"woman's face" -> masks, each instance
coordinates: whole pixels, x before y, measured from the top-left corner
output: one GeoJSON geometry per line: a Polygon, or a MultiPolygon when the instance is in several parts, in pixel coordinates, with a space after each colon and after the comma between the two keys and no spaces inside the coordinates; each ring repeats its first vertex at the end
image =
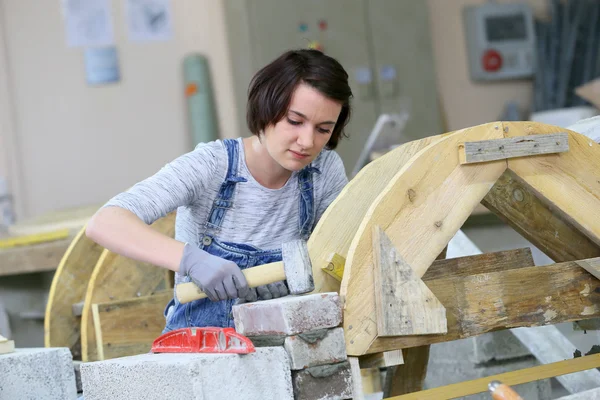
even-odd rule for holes
{"type": "Polygon", "coordinates": [[[291,171],[298,171],[313,161],[329,141],[342,107],[340,103],[326,97],[317,90],[306,84],[299,84],[292,97],[287,115],[274,125],[267,126],[264,131],[263,144],[272,158],[285,169],[291,171]]]}

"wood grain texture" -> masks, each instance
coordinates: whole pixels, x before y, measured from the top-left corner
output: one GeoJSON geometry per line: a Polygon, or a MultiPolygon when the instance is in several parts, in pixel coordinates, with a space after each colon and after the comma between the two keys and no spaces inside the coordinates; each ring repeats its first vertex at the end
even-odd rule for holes
{"type": "MultiPolygon", "coordinates": [[[[170,275],[168,270],[146,263],[142,263],[113,253],[105,249],[100,256],[91,276],[85,293],[84,304],[81,321],[82,362],[96,361],[98,357],[92,311],[92,304],[150,295],[158,290],[167,289],[166,282],[170,282],[170,275]]],[[[158,220],[150,226],[157,231],[173,237],[175,225],[175,211],[165,217],[158,220]]]]}
{"type": "Polygon", "coordinates": [[[469,142],[459,145],[459,156],[462,164],[486,162],[511,158],[564,152],[569,150],[568,133],[542,134],[533,136],[513,137],[498,139],[469,142]]]}
{"type": "Polygon", "coordinates": [[[500,381],[507,385],[513,386],[521,384],[587,370],[600,367],[600,353],[586,356],[552,363],[490,376],[469,381],[465,381],[436,388],[394,397],[390,397],[389,400],[442,400],[458,398],[487,391],[489,383],[494,380],[500,381]]]}
{"type": "Polygon", "coordinates": [[[559,212],[554,212],[552,208],[540,200],[534,192],[513,171],[507,170],[500,178],[482,201],[482,204],[543,252],[555,262],[563,262],[596,257],[600,256],[600,247],[581,232],[559,212]]]}
{"type": "Polygon", "coordinates": [[[438,334],[447,333],[446,311],[444,307],[412,269],[397,252],[390,240],[379,226],[375,226],[373,230],[375,297],[378,337],[410,335],[438,334]]]}
{"type": "Polygon", "coordinates": [[[506,161],[496,161],[479,165],[460,165],[457,150],[459,143],[474,140],[502,138],[501,124],[493,123],[457,131],[428,146],[415,155],[390,181],[373,202],[358,228],[348,251],[340,293],[345,300],[344,325],[348,354],[353,356],[365,354],[377,336],[377,324],[375,320],[375,297],[351,294],[374,293],[373,264],[373,254],[371,230],[374,225],[380,225],[391,239],[399,253],[418,275],[422,276],[487,193],[506,168],[506,161]]]}
{"type": "Polygon", "coordinates": [[[448,323],[448,333],[444,335],[435,335],[389,338],[382,338],[373,343],[369,351],[374,352],[416,346],[465,338],[496,330],[525,326],[538,326],[563,322],[595,318],[600,316],[600,281],[586,271],[575,262],[567,262],[543,266],[535,266],[464,276],[428,279],[424,276],[424,281],[446,308],[448,323]]]}
{"type": "Polygon", "coordinates": [[[166,290],[147,296],[101,303],[91,305],[94,318],[94,326],[97,339],[100,332],[101,340],[96,341],[98,360],[114,358],[146,353],[150,351],[153,341],[160,336],[165,325],[165,319],[163,313],[165,305],[172,297],[172,290],[166,290]]]}
{"type": "Polygon", "coordinates": [[[596,211],[600,209],[600,146],[591,139],[581,134],[554,126],[533,122],[526,122],[514,123],[508,122],[503,124],[507,137],[545,134],[566,131],[569,136],[569,152],[508,160],[508,166],[537,197],[555,212],[559,213],[577,229],[598,245],[600,245],[600,212],[596,211]]]}
{"type": "Polygon", "coordinates": [[[72,241],[61,259],[52,281],[45,312],[44,327],[44,337],[45,347],[65,347],[69,348],[75,360],[81,360],[81,337],[80,332],[81,326],[80,317],[73,314],[73,304],[80,302],[84,299],[88,281],[103,250],[101,246],[86,237],[84,226],[72,241]]]}
{"type": "Polygon", "coordinates": [[[315,288],[314,292],[339,292],[340,281],[320,269],[328,265],[331,254],[336,253],[343,257],[347,255],[350,244],[365,214],[375,199],[399,170],[417,153],[430,144],[440,140],[444,137],[440,135],[406,143],[380,157],[366,165],[344,188],[323,214],[307,243],[312,265],[315,288]]]}
{"type": "Polygon", "coordinates": [[[0,276],[12,275],[56,270],[74,238],[70,238],[51,242],[5,249],[0,249],[0,276]]]}

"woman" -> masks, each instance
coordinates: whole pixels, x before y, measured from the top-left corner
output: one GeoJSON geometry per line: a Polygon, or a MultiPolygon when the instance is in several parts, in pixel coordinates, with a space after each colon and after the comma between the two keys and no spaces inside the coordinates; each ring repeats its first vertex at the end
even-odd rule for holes
{"type": "Polygon", "coordinates": [[[343,135],[350,116],[350,100],[352,96],[347,73],[337,61],[316,50],[287,51],[258,72],[251,81],[248,95],[247,122],[252,137],[221,140],[199,144],[194,150],[175,159],[155,174],[113,198],[93,216],[86,229],[87,236],[107,249],[127,257],[176,271],[176,283],[193,281],[207,294],[207,298],[183,304],[172,298],[165,311],[166,325],[164,332],[184,327],[197,326],[233,327],[231,308],[235,300],[251,301],[275,298],[289,294],[284,281],[250,290],[241,269],[281,260],[281,243],[298,239],[307,239],[324,211],[340,192],[347,182],[343,164],[334,149],[343,135]],[[168,237],[152,229],[147,225],[177,209],[175,239],[168,237]]]}

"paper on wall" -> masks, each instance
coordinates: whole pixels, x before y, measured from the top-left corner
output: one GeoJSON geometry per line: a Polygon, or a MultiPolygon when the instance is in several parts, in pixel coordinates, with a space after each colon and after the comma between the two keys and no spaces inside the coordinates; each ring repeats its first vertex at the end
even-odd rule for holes
{"type": "Polygon", "coordinates": [[[112,45],[114,42],[114,33],[111,19],[110,4],[110,0],[63,0],[63,9],[68,47],[79,47],[102,46],[112,45]]]}
{"type": "Polygon", "coordinates": [[[146,41],[167,40],[172,37],[172,13],[170,0],[127,0],[126,4],[126,8],[129,38],[134,41],[146,41]]]}

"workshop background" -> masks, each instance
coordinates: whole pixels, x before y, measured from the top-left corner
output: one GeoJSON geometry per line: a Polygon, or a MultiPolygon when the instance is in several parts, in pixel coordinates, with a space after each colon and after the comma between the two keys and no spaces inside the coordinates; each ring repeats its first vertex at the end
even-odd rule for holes
{"type": "MultiPolygon", "coordinates": [[[[31,226],[50,224],[66,214],[78,221],[85,218],[110,197],[151,174],[176,157],[193,149],[198,142],[249,135],[245,123],[245,95],[251,75],[287,48],[314,47],[337,58],[350,73],[354,112],[348,131],[351,137],[338,147],[349,177],[371,160],[403,142],[496,120],[537,120],[565,127],[600,112],[600,0],[551,1],[413,0],[105,0],[74,1],[0,0],[0,237],[31,232],[31,226]]],[[[55,266],[36,268],[35,259],[25,271],[0,262],[0,333],[13,338],[18,347],[44,346],[43,318],[55,266]]],[[[462,229],[483,252],[530,246],[519,235],[481,207],[462,229]]],[[[564,332],[586,352],[599,336],[572,331],[571,324],[564,324],[564,332]]],[[[547,263],[549,259],[534,248],[535,263],[547,263]]]]}

